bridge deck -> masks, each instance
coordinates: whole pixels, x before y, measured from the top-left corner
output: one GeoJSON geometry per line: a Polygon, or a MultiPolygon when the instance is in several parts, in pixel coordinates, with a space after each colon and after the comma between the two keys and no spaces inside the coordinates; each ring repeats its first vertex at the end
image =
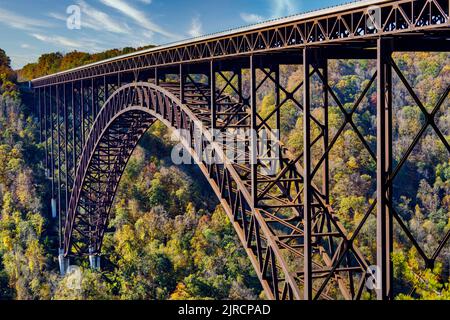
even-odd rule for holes
{"type": "Polygon", "coordinates": [[[174,43],[106,60],[33,80],[32,85],[36,87],[101,76],[109,75],[119,72],[135,72],[146,68],[213,59],[221,59],[244,55],[320,45],[331,44],[349,45],[359,47],[366,47],[375,44],[373,40],[380,36],[400,35],[411,35],[418,34],[423,38],[425,34],[431,34],[449,29],[450,2],[446,0],[367,0],[293,16],[197,38],[174,43]]]}

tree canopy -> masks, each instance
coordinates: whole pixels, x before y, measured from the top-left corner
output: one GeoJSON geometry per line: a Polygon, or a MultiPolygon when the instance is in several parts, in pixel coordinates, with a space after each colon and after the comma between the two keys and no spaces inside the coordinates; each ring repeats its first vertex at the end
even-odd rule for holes
{"type": "Polygon", "coordinates": [[[58,52],[45,54],[41,55],[36,63],[30,63],[26,65],[20,70],[17,72],[21,81],[25,81],[74,68],[88,64],[130,53],[154,47],[150,45],[148,46],[138,48],[126,47],[122,49],[113,49],[98,53],[89,53],[77,51],[69,52],[65,54],[58,52]]]}
{"type": "MultiPolygon", "coordinates": [[[[141,141],[126,168],[115,199],[109,231],[105,236],[101,271],[89,269],[86,260],[77,261],[81,268],[81,287],[75,290],[70,284],[70,278],[59,276],[56,256],[57,240],[57,222],[50,218],[48,187],[41,161],[44,157],[43,145],[38,142],[38,124],[30,111],[34,106],[25,104],[25,92],[20,92],[6,53],[0,50],[0,297],[7,299],[251,299],[264,298],[260,284],[227,216],[198,170],[191,166],[175,167],[170,161],[170,131],[160,123],[155,123],[141,141]]],[[[429,256],[450,227],[450,166],[449,155],[443,143],[432,130],[427,130],[395,179],[394,205],[400,217],[429,256]]],[[[346,126],[330,152],[331,203],[341,223],[349,230],[355,230],[375,198],[376,187],[374,183],[376,164],[351,126],[346,126]]],[[[398,299],[449,299],[449,279],[450,249],[447,244],[433,269],[426,269],[416,250],[399,227],[394,225],[395,245],[392,258],[396,273],[395,290],[398,299]]],[[[450,81],[450,55],[436,53],[400,53],[393,57],[428,110],[432,110],[450,81]]],[[[395,163],[399,162],[424,123],[425,116],[398,79],[394,79],[393,142],[395,163]]],[[[346,110],[350,109],[375,70],[374,62],[364,60],[332,60],[329,69],[330,85],[346,110]]],[[[133,47],[96,54],[79,52],[44,54],[36,63],[27,65],[20,72],[22,78],[29,79],[130,52],[133,47]]],[[[303,151],[302,112],[291,100],[282,106],[281,128],[283,141],[296,156],[303,151]]],[[[376,148],[376,89],[372,86],[351,118],[371,148],[376,148]]],[[[373,261],[376,255],[375,238],[377,224],[372,214],[355,241],[365,256],[373,261]]],[[[446,140],[450,142],[450,111],[448,98],[434,120],[446,140]]],[[[274,110],[276,102],[273,90],[267,86],[258,98],[259,113],[264,116],[274,110]]],[[[283,81],[291,91],[301,82],[301,66],[283,66],[283,81]]],[[[329,109],[330,136],[334,136],[345,120],[339,106],[331,101],[329,109]]],[[[311,112],[321,120],[324,112],[315,106],[311,112]]],[[[320,95],[314,95],[313,105],[320,106],[320,95]]],[[[301,101],[301,92],[294,92],[293,96],[301,101]]],[[[318,128],[313,127],[313,136],[318,135],[318,128]]]]}

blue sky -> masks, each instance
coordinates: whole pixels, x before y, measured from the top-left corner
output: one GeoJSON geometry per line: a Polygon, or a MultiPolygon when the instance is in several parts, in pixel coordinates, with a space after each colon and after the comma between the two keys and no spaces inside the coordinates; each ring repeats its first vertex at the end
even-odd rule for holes
{"type": "Polygon", "coordinates": [[[67,52],[76,50],[81,51],[96,52],[108,49],[129,46],[135,47],[150,44],[163,44],[242,26],[270,19],[317,9],[345,3],[349,0],[175,0],[14,0],[0,0],[0,46],[11,57],[14,68],[20,68],[26,63],[35,61],[42,53],[58,51],[67,52]],[[77,5],[81,12],[81,29],[68,29],[66,23],[68,15],[67,10],[70,5],[77,5]]]}

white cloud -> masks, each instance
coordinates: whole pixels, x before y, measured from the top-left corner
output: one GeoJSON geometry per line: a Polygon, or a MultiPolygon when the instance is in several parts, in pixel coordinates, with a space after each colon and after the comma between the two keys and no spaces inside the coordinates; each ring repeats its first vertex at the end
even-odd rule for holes
{"type": "MultiPolygon", "coordinates": [[[[125,24],[120,24],[112,18],[107,14],[89,5],[83,0],[78,0],[77,3],[80,7],[82,13],[81,20],[81,24],[83,28],[87,28],[92,29],[98,31],[105,31],[113,33],[122,34],[130,34],[130,28],[125,24]]],[[[67,20],[67,16],[52,12],[48,15],[53,18],[64,22],[67,20]]]]}
{"type": "Polygon", "coordinates": [[[24,49],[28,49],[32,47],[28,44],[24,43],[19,46],[24,49]]]}
{"type": "Polygon", "coordinates": [[[80,48],[84,45],[80,42],[79,42],[60,36],[48,36],[34,33],[30,35],[40,41],[60,46],[75,48],[80,48]]]}
{"type": "Polygon", "coordinates": [[[263,16],[253,13],[240,13],[241,18],[245,23],[252,24],[258,23],[264,21],[292,15],[297,13],[301,10],[295,0],[269,0],[269,6],[270,14],[267,16],[263,16]]]}
{"type": "Polygon", "coordinates": [[[61,14],[52,12],[48,14],[48,16],[61,21],[66,21],[67,17],[61,14]]]}
{"type": "Polygon", "coordinates": [[[190,29],[188,30],[188,34],[192,37],[198,37],[202,35],[203,33],[202,24],[198,16],[192,19],[190,29]]]}
{"type": "Polygon", "coordinates": [[[142,11],[135,8],[123,0],[100,0],[103,4],[112,8],[113,8],[132,19],[139,25],[143,28],[150,32],[150,37],[152,33],[157,33],[172,39],[178,39],[179,37],[165,30],[150,20],[142,11]]]}
{"type": "Polygon", "coordinates": [[[297,5],[294,0],[271,0],[271,18],[277,18],[295,14],[299,12],[297,5]]]}
{"type": "Polygon", "coordinates": [[[138,0],[141,2],[145,4],[151,4],[152,2],[152,0],[138,0]]]}
{"type": "Polygon", "coordinates": [[[33,31],[41,27],[50,27],[51,25],[45,21],[34,19],[16,14],[13,12],[0,8],[0,24],[3,24],[9,27],[22,30],[33,31]]]}
{"type": "MultiPolygon", "coordinates": [[[[82,17],[81,22],[83,28],[87,28],[92,29],[97,31],[101,31],[102,29],[102,27],[91,23],[86,20],[89,20],[82,17]]],[[[68,17],[57,13],[52,12],[48,14],[48,16],[61,21],[66,22],[68,17]]]]}
{"type": "MultiPolygon", "coordinates": [[[[87,42],[88,47],[79,49],[83,51],[98,51],[100,46],[105,48],[118,47],[126,47],[130,46],[135,47],[141,47],[153,42],[153,32],[151,32],[146,29],[137,27],[133,29],[128,24],[126,21],[121,21],[127,18],[121,17],[117,17],[118,23],[114,17],[87,4],[85,0],[76,0],[76,3],[80,5],[82,12],[81,20],[83,29],[88,28],[97,31],[95,34],[95,40],[91,39],[84,39],[83,44],[84,46],[87,42]]],[[[55,19],[65,22],[67,18],[64,14],[54,13],[50,13],[49,16],[55,19]]],[[[61,41],[57,41],[53,36],[46,40],[48,41],[52,40],[54,44],[57,42],[61,43],[61,41]]],[[[75,32],[71,34],[81,34],[75,32]]]]}
{"type": "Polygon", "coordinates": [[[264,21],[264,17],[261,16],[256,14],[248,13],[241,13],[240,15],[243,21],[249,24],[253,24],[258,23],[264,21]]]}
{"type": "Polygon", "coordinates": [[[130,30],[126,25],[121,25],[119,24],[107,14],[101,11],[96,9],[89,5],[83,0],[79,0],[78,2],[84,15],[81,20],[83,26],[83,19],[89,25],[94,28],[120,34],[128,34],[130,30]]]}
{"type": "Polygon", "coordinates": [[[71,39],[61,36],[49,36],[37,33],[32,33],[31,36],[40,41],[54,45],[69,50],[77,49],[81,51],[101,51],[105,49],[98,46],[98,41],[90,39],[78,39],[80,40],[71,39]]]}

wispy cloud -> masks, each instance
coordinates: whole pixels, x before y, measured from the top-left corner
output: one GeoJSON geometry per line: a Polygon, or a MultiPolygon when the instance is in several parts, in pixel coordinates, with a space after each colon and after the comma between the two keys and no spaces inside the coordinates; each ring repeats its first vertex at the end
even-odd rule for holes
{"type": "Polygon", "coordinates": [[[115,33],[124,34],[128,34],[130,30],[128,26],[124,24],[120,24],[109,16],[109,15],[104,12],[100,11],[89,5],[83,0],[79,0],[78,3],[80,5],[82,12],[85,16],[82,19],[82,24],[84,19],[87,23],[96,28],[107,31],[115,33]]]}
{"type": "MultiPolygon", "coordinates": [[[[123,17],[121,15],[117,17],[107,11],[103,11],[99,8],[95,8],[84,0],[75,0],[75,3],[79,5],[82,13],[81,20],[82,28],[81,32],[76,30],[71,33],[70,39],[61,39],[60,37],[48,36],[45,40],[42,36],[44,32],[34,32],[40,35],[40,40],[45,41],[59,47],[63,47],[67,49],[73,48],[75,46],[68,46],[68,41],[74,44],[79,44],[85,46],[79,48],[79,50],[88,51],[100,51],[99,47],[109,48],[112,44],[117,47],[139,47],[147,45],[152,40],[151,36],[155,33],[139,26],[132,29],[125,20],[129,22],[136,22],[128,18],[128,16],[123,17]],[[95,40],[89,37],[80,39],[78,35],[87,35],[92,34],[91,30],[95,30],[95,40]],[[85,29],[92,29],[84,33],[85,29]]],[[[48,16],[66,23],[67,16],[61,13],[51,12],[48,16]]]]}
{"type": "MultiPolygon", "coordinates": [[[[80,7],[82,13],[81,22],[81,27],[92,29],[98,31],[104,31],[119,34],[130,34],[130,28],[124,23],[120,23],[108,15],[108,14],[93,7],[88,4],[83,0],[78,0],[77,3],[80,7]]],[[[67,16],[58,13],[52,12],[48,15],[53,18],[64,22],[67,20],[67,16]]]]}
{"type": "Polygon", "coordinates": [[[298,13],[299,9],[295,1],[296,0],[271,0],[271,8],[272,14],[271,18],[277,18],[295,14],[296,13],[298,13]]]}
{"type": "Polygon", "coordinates": [[[0,8],[0,23],[12,28],[29,31],[34,31],[39,28],[46,27],[51,27],[51,24],[45,21],[22,16],[13,12],[0,8]]]}
{"type": "Polygon", "coordinates": [[[295,14],[299,12],[300,8],[295,0],[269,0],[269,6],[270,14],[266,16],[261,15],[253,13],[240,13],[241,18],[245,23],[252,24],[261,22],[267,20],[278,18],[295,14]]]}
{"type": "MultiPolygon", "coordinates": [[[[83,19],[85,18],[81,19],[81,24],[83,28],[87,28],[99,31],[103,30],[103,28],[102,27],[91,23],[86,20],[88,19],[83,19]]],[[[51,12],[47,15],[50,17],[63,22],[66,23],[67,19],[67,16],[58,13],[52,12],[51,12]]]]}
{"type": "Polygon", "coordinates": [[[141,2],[145,4],[151,4],[152,2],[152,0],[138,0],[141,2]]]}
{"type": "Polygon", "coordinates": [[[60,36],[48,36],[40,34],[35,33],[30,35],[40,41],[60,46],[75,48],[79,48],[83,47],[83,43],[75,40],[70,39],[60,36]]]}
{"type": "Polygon", "coordinates": [[[150,32],[149,37],[153,33],[157,33],[166,37],[173,39],[178,39],[179,37],[165,30],[160,26],[151,21],[142,11],[137,9],[129,4],[123,0],[99,0],[105,5],[111,7],[132,19],[139,25],[143,28],[150,32]]]}
{"type": "Polygon", "coordinates": [[[31,36],[40,41],[54,45],[58,47],[62,47],[69,50],[77,49],[83,51],[87,50],[94,51],[99,51],[104,49],[98,46],[98,42],[90,39],[78,39],[80,40],[71,39],[61,36],[51,36],[45,35],[38,33],[32,33],[31,36]]]}
{"type": "Polygon", "coordinates": [[[260,22],[264,21],[264,17],[263,17],[260,15],[249,13],[241,13],[240,15],[243,21],[249,24],[259,23],[260,22]]]}
{"type": "Polygon", "coordinates": [[[192,37],[198,37],[202,35],[203,33],[203,27],[201,22],[199,16],[195,16],[197,17],[192,18],[190,29],[188,30],[188,34],[192,37]]]}

